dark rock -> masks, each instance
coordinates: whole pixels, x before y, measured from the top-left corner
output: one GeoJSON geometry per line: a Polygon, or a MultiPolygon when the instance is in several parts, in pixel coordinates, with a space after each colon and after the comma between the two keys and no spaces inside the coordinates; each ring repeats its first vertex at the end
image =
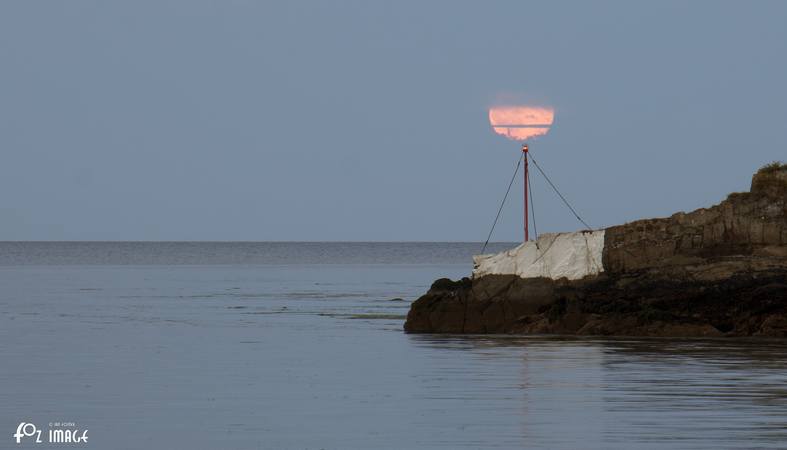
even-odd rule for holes
{"type": "Polygon", "coordinates": [[[405,326],[407,332],[467,333],[529,333],[664,336],[787,336],[787,165],[771,165],[753,176],[751,192],[732,194],[719,205],[665,218],[642,220],[606,229],[603,256],[604,273],[575,281],[541,278],[522,278],[512,275],[489,275],[475,279],[437,280],[428,292],[412,304],[405,326]]]}
{"type": "Polygon", "coordinates": [[[451,291],[459,289],[466,287],[470,285],[470,279],[466,277],[458,281],[454,281],[447,278],[441,278],[435,281],[431,286],[430,290],[435,291],[451,291]]]}

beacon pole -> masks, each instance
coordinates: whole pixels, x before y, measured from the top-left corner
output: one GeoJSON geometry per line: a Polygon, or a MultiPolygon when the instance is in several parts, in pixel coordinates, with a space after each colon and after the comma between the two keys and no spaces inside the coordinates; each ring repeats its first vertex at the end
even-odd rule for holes
{"type": "Polygon", "coordinates": [[[529,183],[528,154],[528,145],[523,143],[522,149],[524,160],[524,240],[526,243],[529,239],[529,227],[528,204],[528,187],[529,183]]]}

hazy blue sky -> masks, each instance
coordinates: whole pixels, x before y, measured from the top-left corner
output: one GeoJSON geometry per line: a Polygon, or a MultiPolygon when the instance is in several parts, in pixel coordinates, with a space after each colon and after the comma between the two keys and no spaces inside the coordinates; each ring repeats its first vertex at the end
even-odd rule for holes
{"type": "MultiPolygon", "coordinates": [[[[760,165],[787,155],[787,2],[504,2],[370,1],[344,2],[159,1],[82,1],[44,2],[10,1],[0,3],[0,152],[0,240],[484,240],[513,169],[519,146],[490,132],[486,107],[511,95],[555,107],[555,127],[531,146],[537,159],[591,225],[597,227],[714,204],[730,191],[748,189],[751,174],[760,165]]],[[[533,180],[539,231],[573,230],[579,225],[536,174],[533,180]]],[[[521,239],[521,184],[516,185],[495,237],[499,240],[521,239]]]]}

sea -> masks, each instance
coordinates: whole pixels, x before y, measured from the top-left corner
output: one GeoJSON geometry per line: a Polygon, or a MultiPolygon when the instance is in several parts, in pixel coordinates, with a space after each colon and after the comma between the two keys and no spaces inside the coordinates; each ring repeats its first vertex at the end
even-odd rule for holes
{"type": "MultiPolygon", "coordinates": [[[[198,242],[0,242],[0,448],[197,449],[701,449],[787,448],[787,342],[761,339],[652,339],[552,336],[481,336],[406,334],[402,327],[410,305],[439,277],[466,277],[472,269],[471,255],[481,252],[480,243],[198,242]],[[46,439],[50,429],[87,430],[88,442],[53,444],[46,439]]],[[[499,251],[515,244],[495,243],[487,251],[499,251]]]]}

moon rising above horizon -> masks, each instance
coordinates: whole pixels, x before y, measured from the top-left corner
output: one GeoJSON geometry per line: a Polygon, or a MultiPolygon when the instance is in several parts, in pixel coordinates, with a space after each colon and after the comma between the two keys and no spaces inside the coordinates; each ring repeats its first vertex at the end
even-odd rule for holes
{"type": "Polygon", "coordinates": [[[494,132],[509,139],[517,141],[524,141],[528,139],[546,135],[554,121],[554,109],[550,107],[534,106],[494,106],[489,109],[489,120],[494,132]]]}

